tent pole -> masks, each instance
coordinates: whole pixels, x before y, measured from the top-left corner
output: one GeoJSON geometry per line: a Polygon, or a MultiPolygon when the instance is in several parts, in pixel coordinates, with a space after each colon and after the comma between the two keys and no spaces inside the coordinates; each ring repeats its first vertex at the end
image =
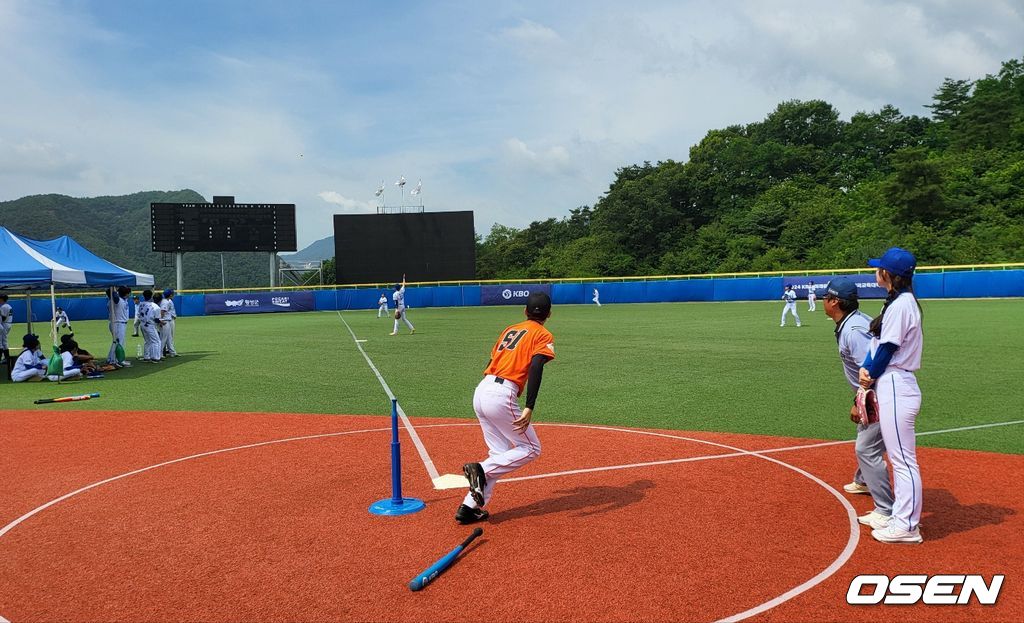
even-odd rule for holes
{"type": "Polygon", "coordinates": [[[31,290],[26,290],[26,313],[27,329],[27,333],[32,334],[32,313],[31,294],[31,290]]]}
{"type": "Polygon", "coordinates": [[[50,286],[51,304],[51,310],[52,314],[51,319],[51,333],[52,343],[56,346],[57,341],[56,332],[57,334],[56,323],[56,315],[55,292],[54,284],[51,282],[50,286]]]}

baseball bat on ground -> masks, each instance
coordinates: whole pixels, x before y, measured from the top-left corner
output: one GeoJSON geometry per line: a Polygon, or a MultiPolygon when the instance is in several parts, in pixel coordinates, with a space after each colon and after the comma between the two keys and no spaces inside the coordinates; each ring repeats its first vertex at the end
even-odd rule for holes
{"type": "Polygon", "coordinates": [[[421,590],[424,586],[432,581],[445,570],[452,565],[455,560],[459,555],[469,544],[483,533],[482,529],[478,527],[462,543],[410,581],[409,586],[410,590],[415,591],[421,590]]]}
{"type": "Polygon", "coordinates": [[[100,393],[93,393],[75,396],[60,397],[56,398],[40,399],[34,401],[34,404],[38,404],[57,403],[77,401],[87,400],[100,397],[100,393]]]}

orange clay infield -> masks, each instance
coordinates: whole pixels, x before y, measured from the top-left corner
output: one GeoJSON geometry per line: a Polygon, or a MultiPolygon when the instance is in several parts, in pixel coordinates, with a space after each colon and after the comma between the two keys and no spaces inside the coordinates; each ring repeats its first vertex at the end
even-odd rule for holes
{"type": "MultiPolygon", "coordinates": [[[[925,490],[922,545],[886,545],[873,541],[867,528],[851,526],[851,512],[868,512],[871,498],[841,493],[855,466],[850,443],[751,455],[702,441],[753,451],[814,444],[812,440],[724,434],[539,424],[543,455],[512,477],[543,476],[497,484],[483,535],[449,570],[419,593],[408,590],[409,580],[464,539],[472,530],[452,520],[465,490],[434,490],[417,452],[403,431],[404,493],[425,500],[427,509],[402,518],[369,515],[368,504],[390,496],[389,419],[380,417],[238,413],[8,411],[0,415],[0,617],[13,621],[516,621],[712,621],[756,610],[749,620],[1024,621],[1024,512],[1024,456],[920,448],[925,490]],[[996,606],[847,606],[845,596],[852,577],[861,574],[1007,574],[996,606]],[[647,465],[551,476],[557,472],[655,462],[647,465]],[[108,480],[43,508],[63,495],[108,480]],[[807,589],[783,602],[782,597],[798,586],[807,589]]],[[[462,463],[486,455],[479,428],[470,420],[416,419],[415,426],[440,473],[460,473],[462,463]]]]}

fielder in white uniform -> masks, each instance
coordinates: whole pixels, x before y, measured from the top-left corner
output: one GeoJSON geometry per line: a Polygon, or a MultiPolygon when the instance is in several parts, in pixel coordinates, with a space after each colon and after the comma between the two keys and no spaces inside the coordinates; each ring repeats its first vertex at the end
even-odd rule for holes
{"type": "Polygon", "coordinates": [[[484,372],[484,377],[475,390],[473,403],[489,452],[488,458],[481,462],[464,464],[463,470],[469,482],[469,491],[454,517],[460,524],[469,524],[486,519],[490,515],[483,507],[489,502],[498,478],[531,462],[541,454],[541,444],[530,422],[541,382],[544,365],[555,357],[554,338],[544,325],[551,312],[551,299],[545,292],[533,292],[528,297],[525,312],[528,320],[504,328],[492,349],[490,362],[484,372]],[[525,407],[521,412],[517,399],[526,389],[525,407]]]}
{"type": "Polygon", "coordinates": [[[810,281],[808,287],[808,311],[811,312],[816,311],[816,298],[815,285],[813,281],[810,281]]]}
{"type": "MultiPolygon", "coordinates": [[[[827,285],[823,300],[825,313],[836,323],[835,334],[840,357],[848,383],[856,391],[859,387],[859,370],[869,351],[872,338],[869,329],[871,318],[859,310],[859,297],[856,284],[853,279],[844,276],[833,279],[827,285]]],[[[885,458],[885,446],[878,422],[862,426],[856,406],[851,406],[851,419],[858,424],[855,450],[858,466],[852,482],[843,487],[847,493],[870,493],[874,503],[874,510],[857,518],[862,525],[870,525],[872,520],[887,523],[892,512],[893,494],[885,458]]]]}
{"type": "Polygon", "coordinates": [[[73,333],[73,328],[71,327],[69,318],[66,311],[59,307],[56,308],[55,323],[55,329],[59,335],[61,327],[67,327],[68,332],[73,333]]]}
{"type": "Polygon", "coordinates": [[[0,358],[10,367],[9,335],[13,327],[13,311],[8,302],[8,295],[4,293],[0,293],[0,358]]]}
{"type": "Polygon", "coordinates": [[[781,316],[780,327],[786,327],[786,317],[787,313],[791,313],[795,319],[797,328],[801,326],[801,322],[797,312],[796,303],[797,295],[793,289],[792,285],[786,284],[784,293],[781,298],[786,302],[781,316]]]}
{"type": "Polygon", "coordinates": [[[24,349],[15,362],[11,377],[14,382],[35,381],[40,381],[46,378],[47,360],[41,350],[38,335],[28,334],[23,337],[23,345],[24,349]]]}
{"type": "Polygon", "coordinates": [[[115,289],[111,287],[107,293],[110,298],[108,325],[112,338],[112,342],[108,354],[107,363],[120,367],[131,363],[117,361],[116,348],[119,343],[123,349],[126,345],[126,329],[128,318],[128,305],[127,298],[131,292],[127,286],[120,286],[115,289]]]}
{"type": "Polygon", "coordinates": [[[140,322],[139,317],[139,307],[141,303],[140,298],[137,294],[133,298],[134,309],[133,310],[133,337],[139,337],[140,322]]]}
{"type": "Polygon", "coordinates": [[[891,520],[887,522],[872,522],[872,536],[877,540],[889,543],[920,543],[922,539],[919,528],[922,505],[923,487],[916,455],[915,421],[920,409],[922,396],[914,372],[920,368],[923,347],[922,316],[919,304],[913,292],[912,281],[917,259],[908,251],[893,246],[881,258],[869,260],[868,265],[876,268],[876,282],[890,292],[881,313],[870,325],[873,336],[869,355],[859,372],[860,385],[865,388],[874,387],[879,405],[879,422],[893,472],[895,496],[891,520]]]}
{"type": "Polygon", "coordinates": [[[378,301],[378,318],[385,317],[391,317],[388,309],[388,301],[386,293],[382,293],[378,301]]]}
{"type": "Polygon", "coordinates": [[[599,300],[599,292],[597,288],[593,289],[593,302],[600,308],[601,304],[599,300]]]}
{"type": "Polygon", "coordinates": [[[174,339],[176,320],[176,309],[173,300],[175,293],[174,289],[167,288],[163,294],[163,298],[160,303],[162,326],[160,332],[162,353],[167,356],[172,357],[178,357],[174,345],[174,339]]]}
{"type": "Polygon", "coordinates": [[[405,278],[403,275],[403,280],[401,284],[396,284],[393,299],[396,308],[393,333],[389,334],[393,336],[398,334],[399,320],[402,320],[410,330],[411,335],[415,333],[415,328],[408,319],[406,311],[405,298],[405,289],[406,285],[405,278]]]}

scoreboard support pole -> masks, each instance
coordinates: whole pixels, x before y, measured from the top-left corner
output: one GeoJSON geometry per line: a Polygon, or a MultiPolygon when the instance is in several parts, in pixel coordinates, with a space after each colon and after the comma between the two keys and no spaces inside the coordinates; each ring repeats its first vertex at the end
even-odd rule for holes
{"type": "Polygon", "coordinates": [[[183,269],[183,252],[175,252],[176,268],[176,282],[177,286],[175,290],[180,291],[184,290],[183,269]]]}
{"type": "Polygon", "coordinates": [[[276,282],[275,284],[277,269],[278,269],[277,254],[276,252],[271,252],[269,255],[270,283],[270,287],[272,288],[276,287],[276,282]]]}

